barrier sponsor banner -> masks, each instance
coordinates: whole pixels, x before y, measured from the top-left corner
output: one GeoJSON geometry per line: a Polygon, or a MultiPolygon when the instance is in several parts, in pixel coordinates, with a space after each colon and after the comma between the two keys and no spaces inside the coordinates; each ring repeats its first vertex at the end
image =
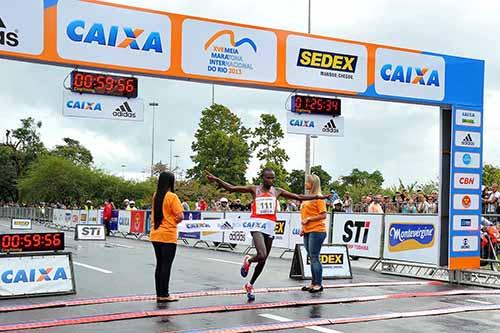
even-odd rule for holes
{"type": "Polygon", "coordinates": [[[63,226],[70,228],[72,225],[72,211],[70,210],[65,210],[64,221],[63,226]]]}
{"type": "Polygon", "coordinates": [[[196,220],[184,221],[178,224],[178,230],[182,232],[200,232],[207,231],[211,232],[214,231],[218,232],[229,231],[243,231],[247,232],[256,231],[262,232],[274,236],[274,221],[270,221],[265,219],[260,219],[254,218],[248,219],[220,219],[207,221],[209,220],[205,218],[202,220],[196,220]]]}
{"type": "Polygon", "coordinates": [[[289,243],[291,231],[291,226],[290,222],[292,213],[277,213],[277,220],[275,224],[275,237],[273,243],[273,247],[277,248],[288,249],[289,247],[289,243]]]}
{"type": "Polygon", "coordinates": [[[91,224],[102,224],[102,221],[99,221],[99,210],[89,210],[88,213],[88,223],[91,224]]]}
{"type": "Polygon", "coordinates": [[[336,117],[331,117],[323,115],[309,114],[305,113],[287,112],[287,133],[292,134],[318,135],[321,136],[329,136],[344,137],[344,119],[342,116],[336,117]]]}
{"type": "Polygon", "coordinates": [[[0,297],[7,297],[26,296],[42,294],[50,294],[71,293],[75,293],[73,272],[70,254],[64,253],[63,254],[45,255],[21,255],[21,254],[5,256],[0,256],[0,297]]]}
{"type": "Polygon", "coordinates": [[[134,233],[139,234],[144,233],[145,229],[145,211],[139,210],[136,211],[131,211],[131,213],[130,233],[134,233]]]}
{"type": "Polygon", "coordinates": [[[87,224],[88,222],[88,210],[80,210],[79,219],[79,224],[87,224]]]}
{"type": "Polygon", "coordinates": [[[383,215],[357,214],[351,214],[335,213],[333,225],[333,242],[336,244],[345,244],[348,248],[350,255],[371,258],[380,258],[382,253],[382,247],[383,219],[383,215]]]}
{"type": "Polygon", "coordinates": [[[438,216],[430,216],[386,215],[385,222],[384,259],[399,260],[439,265],[440,241],[440,222],[438,216]]]}
{"type": "Polygon", "coordinates": [[[52,222],[56,225],[60,226],[64,225],[65,215],[65,210],[61,209],[54,209],[53,212],[53,218],[52,222]]]}
{"type": "MultiPolygon", "coordinates": [[[[112,214],[110,224],[110,231],[118,231],[118,227],[119,223],[118,224],[119,218],[119,211],[117,210],[112,210],[112,214]]],[[[102,217],[102,212],[101,214],[101,219],[102,217]]]]}
{"type": "MultiPolygon", "coordinates": [[[[215,231],[202,231],[200,235],[200,240],[208,242],[220,243],[223,242],[223,232],[215,231]]],[[[224,214],[225,213],[219,212],[209,212],[203,211],[201,217],[202,215],[201,219],[205,221],[210,220],[219,220],[223,218],[224,214]]]]}
{"type": "MultiPolygon", "coordinates": [[[[352,275],[348,250],[345,245],[328,244],[324,244],[321,249],[319,259],[323,268],[323,279],[351,279],[352,275]]],[[[308,279],[312,279],[310,259],[303,244],[296,244],[294,255],[292,262],[290,273],[290,278],[308,279]]]]}
{"type": "Polygon", "coordinates": [[[152,212],[150,211],[146,211],[145,216],[145,233],[148,235],[151,229],[152,216],[152,212]]]}
{"type": "Polygon", "coordinates": [[[11,219],[11,229],[14,230],[31,230],[32,228],[32,220],[30,219],[13,219],[15,218],[11,219]]]}
{"type": "Polygon", "coordinates": [[[209,22],[193,19],[186,19],[182,24],[182,68],[184,72],[197,75],[265,82],[275,82],[277,74],[277,41],[276,34],[270,31],[259,30],[231,25],[209,22]]]}
{"type": "MultiPolygon", "coordinates": [[[[200,239],[201,237],[201,232],[186,232],[178,231],[178,238],[181,239],[200,239]]],[[[200,220],[201,218],[201,212],[195,211],[184,211],[184,221],[189,221],[194,219],[196,220],[200,220]]]]}
{"type": "Polygon", "coordinates": [[[130,231],[131,211],[120,210],[118,214],[118,232],[122,233],[123,234],[128,234],[130,231]]]}
{"type": "Polygon", "coordinates": [[[80,223],[80,210],[72,210],[71,213],[71,222],[70,227],[74,228],[78,224],[80,223]]]}
{"type": "Polygon", "coordinates": [[[367,48],[362,45],[296,35],[289,35],[287,38],[286,49],[287,54],[286,61],[286,78],[288,83],[294,85],[351,91],[361,92],[365,92],[367,88],[367,48]]]}
{"type": "MultiPolygon", "coordinates": [[[[224,232],[224,242],[226,243],[242,245],[251,246],[252,244],[252,237],[250,231],[236,230],[230,230],[224,232]]],[[[251,219],[250,218],[251,213],[247,212],[225,212],[225,219],[235,221],[239,221],[251,219]]]]}
{"type": "Polygon", "coordinates": [[[295,213],[292,213],[290,217],[290,221],[289,226],[290,224],[289,241],[288,248],[291,249],[295,249],[296,245],[299,244],[303,244],[303,238],[300,234],[301,226],[301,216],[299,212],[295,213]]]}
{"type": "Polygon", "coordinates": [[[101,224],[79,224],[76,226],[75,233],[75,240],[96,240],[100,241],[106,239],[105,232],[105,226],[101,224]]]}
{"type": "Polygon", "coordinates": [[[140,99],[130,99],[113,96],[108,96],[89,94],[83,94],[72,92],[68,90],[64,90],[63,95],[63,115],[69,117],[93,118],[119,120],[138,121],[144,121],[144,102],[140,99]]]}
{"type": "Polygon", "coordinates": [[[0,51],[5,51],[15,53],[24,54],[39,55],[43,52],[44,38],[44,12],[43,1],[35,0],[25,0],[23,1],[14,1],[6,5],[4,2],[0,16],[0,51]]]}

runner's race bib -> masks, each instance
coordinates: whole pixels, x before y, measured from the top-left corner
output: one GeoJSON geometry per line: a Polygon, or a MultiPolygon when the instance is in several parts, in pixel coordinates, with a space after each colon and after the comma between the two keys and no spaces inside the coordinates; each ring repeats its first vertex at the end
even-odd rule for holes
{"type": "Polygon", "coordinates": [[[260,197],[255,199],[256,203],[256,214],[259,215],[270,215],[275,214],[276,208],[276,199],[273,197],[260,197]]]}

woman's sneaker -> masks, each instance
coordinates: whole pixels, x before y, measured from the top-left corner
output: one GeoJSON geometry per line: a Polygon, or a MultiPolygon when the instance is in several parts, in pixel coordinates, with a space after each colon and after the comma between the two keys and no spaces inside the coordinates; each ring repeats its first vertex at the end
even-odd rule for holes
{"type": "Polygon", "coordinates": [[[240,270],[240,273],[243,278],[247,277],[250,267],[250,262],[248,261],[250,258],[249,254],[244,257],[244,260],[240,270]]]}
{"type": "Polygon", "coordinates": [[[253,285],[249,283],[246,283],[245,286],[244,286],[247,293],[247,297],[248,301],[253,301],[255,300],[254,291],[253,285]]]}

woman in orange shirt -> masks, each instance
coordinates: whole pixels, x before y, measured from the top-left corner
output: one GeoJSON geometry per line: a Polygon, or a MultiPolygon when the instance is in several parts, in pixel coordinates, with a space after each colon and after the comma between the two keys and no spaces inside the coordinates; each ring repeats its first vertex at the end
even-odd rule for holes
{"type": "Polygon", "coordinates": [[[156,259],[155,281],[157,300],[158,304],[169,302],[177,301],[177,299],[169,295],[169,283],[172,264],[175,256],[177,243],[177,224],[183,220],[183,209],[180,201],[178,197],[174,192],[175,177],[173,173],[169,172],[162,172],[159,177],[157,189],[153,196],[152,223],[153,228],[150,232],[149,240],[153,243],[156,259]]]}
{"type": "MultiPolygon", "coordinates": [[[[325,200],[319,199],[303,202],[301,206],[301,211],[302,227],[301,234],[304,238],[304,243],[307,253],[310,258],[312,279],[311,284],[302,288],[303,291],[307,291],[314,293],[323,291],[322,280],[322,265],[319,258],[322,245],[326,237],[326,222],[327,212],[325,200]]],[[[321,184],[318,175],[307,175],[305,182],[306,193],[310,195],[317,195],[321,196],[321,184]]]]}

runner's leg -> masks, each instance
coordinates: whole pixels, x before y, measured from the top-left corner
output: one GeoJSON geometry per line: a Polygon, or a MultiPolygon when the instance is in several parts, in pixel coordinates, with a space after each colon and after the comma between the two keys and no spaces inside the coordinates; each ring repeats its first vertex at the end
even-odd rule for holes
{"type": "Polygon", "coordinates": [[[254,243],[257,250],[257,254],[248,261],[253,262],[259,262],[256,266],[252,277],[249,284],[253,285],[262,272],[265,265],[266,260],[272,248],[273,238],[266,235],[266,236],[262,233],[258,232],[254,232],[252,235],[254,239],[254,243]],[[256,245],[259,244],[259,247],[256,245]]]}

